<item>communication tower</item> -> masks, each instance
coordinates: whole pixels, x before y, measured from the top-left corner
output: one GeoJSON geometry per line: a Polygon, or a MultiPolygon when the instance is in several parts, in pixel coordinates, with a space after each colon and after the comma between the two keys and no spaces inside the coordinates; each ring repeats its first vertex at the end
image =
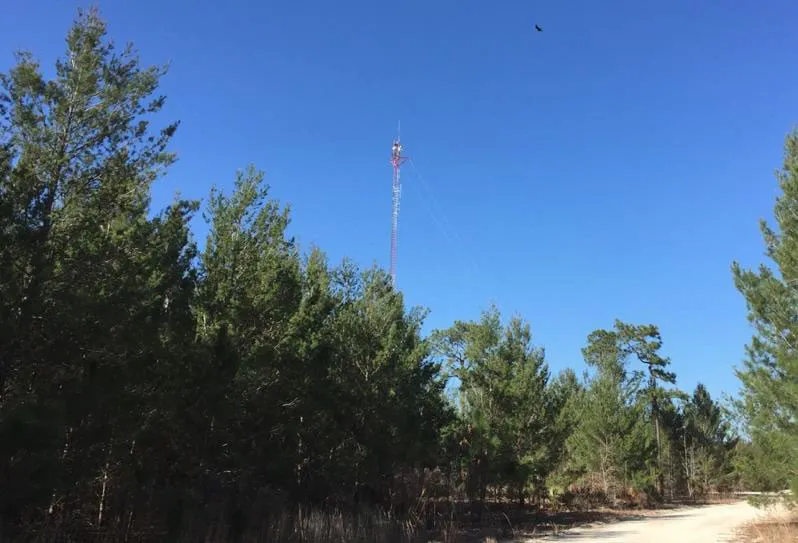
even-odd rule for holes
{"type": "Polygon", "coordinates": [[[398,239],[398,222],[401,191],[401,181],[400,179],[401,167],[408,158],[402,155],[403,150],[399,135],[393,142],[391,154],[391,163],[393,172],[392,185],[392,216],[390,266],[390,273],[393,284],[396,285],[397,265],[398,239]]]}

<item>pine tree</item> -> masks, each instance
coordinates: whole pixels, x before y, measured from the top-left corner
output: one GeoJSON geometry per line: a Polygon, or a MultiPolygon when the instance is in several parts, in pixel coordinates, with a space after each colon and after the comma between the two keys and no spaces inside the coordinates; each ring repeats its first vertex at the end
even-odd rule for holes
{"type": "MultiPolygon", "coordinates": [[[[577,424],[567,443],[569,462],[568,471],[601,491],[612,503],[628,485],[641,490],[651,490],[650,466],[656,459],[656,444],[651,438],[653,431],[643,422],[646,405],[643,401],[646,397],[642,383],[644,376],[640,371],[629,371],[628,358],[632,353],[627,340],[628,334],[621,335],[619,331],[597,330],[588,335],[588,344],[583,350],[585,361],[593,371],[585,383],[585,390],[575,408],[577,424]]],[[[625,332],[619,323],[618,328],[625,332]]]]}
{"type": "Polygon", "coordinates": [[[546,482],[549,493],[554,496],[561,495],[569,485],[579,478],[581,466],[575,466],[570,457],[569,441],[581,422],[581,407],[585,401],[584,397],[586,392],[585,387],[572,369],[565,369],[556,376],[551,385],[550,394],[553,404],[558,412],[549,451],[549,462],[553,468],[546,482]]]}
{"type": "Polygon", "coordinates": [[[736,262],[732,268],[736,286],[745,297],[749,313],[748,317],[755,330],[755,335],[747,348],[747,356],[743,367],[737,374],[743,385],[741,406],[747,420],[749,433],[757,452],[746,465],[746,469],[758,472],[755,477],[771,487],[787,479],[793,496],[798,495],[798,428],[798,290],[798,131],[794,131],[786,139],[783,167],[777,176],[781,193],[776,200],[774,211],[777,227],[773,228],[763,220],[761,224],[767,255],[774,265],[774,269],[762,264],[757,271],[745,270],[736,262]]]}
{"type": "Polygon", "coordinates": [[[730,455],[737,442],[732,434],[730,425],[720,406],[711,397],[705,386],[699,383],[684,409],[683,462],[690,496],[700,495],[728,484],[731,474],[730,455]]]}
{"type": "Polygon", "coordinates": [[[650,416],[653,423],[657,449],[657,486],[658,494],[662,497],[664,490],[664,469],[662,456],[663,452],[660,404],[669,400],[668,394],[659,386],[659,382],[671,384],[675,383],[676,377],[674,373],[666,370],[671,361],[658,354],[662,346],[662,341],[658,328],[653,325],[634,326],[617,321],[615,327],[624,352],[637,358],[646,368],[648,383],[646,389],[646,393],[649,402],[650,416]]]}
{"type": "Polygon", "coordinates": [[[530,491],[540,496],[545,489],[545,481],[557,464],[554,454],[561,448],[565,422],[558,424],[560,413],[566,400],[563,390],[553,388],[543,350],[532,345],[530,326],[515,316],[503,328],[498,310],[493,308],[483,313],[480,322],[459,322],[448,330],[438,332],[439,348],[459,382],[460,415],[464,423],[468,477],[472,497],[483,502],[488,485],[507,485],[522,506],[530,491]]]}
{"type": "Polygon", "coordinates": [[[0,457],[0,484],[7,490],[0,499],[0,513],[6,518],[40,518],[43,511],[52,518],[107,524],[109,503],[119,502],[129,489],[122,487],[147,453],[147,442],[173,407],[167,402],[169,377],[180,366],[173,354],[187,352],[183,332],[193,328],[188,307],[194,286],[191,265],[194,252],[186,227],[197,204],[180,201],[154,218],[149,218],[149,186],[174,159],[165,149],[177,124],[152,132],[148,119],[162,108],[165,98],[155,95],[162,68],[141,68],[131,47],[119,52],[106,37],[105,26],[94,11],[81,13],[68,35],[66,56],[57,62],[54,78],[47,80],[31,54],[19,53],[16,66],[0,78],[2,110],[0,133],[4,137],[0,186],[0,223],[3,237],[0,314],[0,457]]]}

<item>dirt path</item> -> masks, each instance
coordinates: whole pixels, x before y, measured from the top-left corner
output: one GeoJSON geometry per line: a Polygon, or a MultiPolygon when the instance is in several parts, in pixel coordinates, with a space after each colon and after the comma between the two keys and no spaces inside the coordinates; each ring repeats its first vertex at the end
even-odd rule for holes
{"type": "Polygon", "coordinates": [[[698,507],[686,507],[668,511],[663,511],[644,518],[622,521],[600,526],[592,526],[565,531],[559,534],[524,540],[530,542],[560,541],[571,543],[593,542],[610,543],[672,543],[709,543],[737,541],[735,531],[748,521],[767,516],[768,512],[753,507],[744,502],[739,503],[698,507]]]}

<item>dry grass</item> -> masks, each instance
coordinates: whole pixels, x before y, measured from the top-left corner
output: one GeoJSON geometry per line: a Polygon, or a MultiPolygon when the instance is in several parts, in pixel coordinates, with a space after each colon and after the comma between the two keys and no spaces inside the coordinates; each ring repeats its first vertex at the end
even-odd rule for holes
{"type": "Polygon", "coordinates": [[[744,528],[742,532],[743,540],[747,543],[798,543],[798,514],[794,513],[790,515],[773,515],[769,518],[750,524],[744,528]]]}
{"type": "MultiPolygon", "coordinates": [[[[557,534],[568,528],[646,518],[657,513],[653,510],[623,510],[603,508],[589,511],[548,511],[506,503],[489,503],[477,511],[468,504],[448,503],[425,500],[401,518],[378,508],[360,510],[356,512],[302,507],[291,509],[264,510],[264,516],[251,518],[246,529],[240,532],[240,541],[245,543],[262,541],[310,543],[366,542],[383,543],[412,543],[424,541],[440,543],[494,543],[518,538],[557,534]]],[[[44,543],[91,541],[99,543],[124,541],[146,543],[170,539],[164,529],[127,531],[109,526],[102,530],[93,530],[85,526],[68,527],[66,523],[50,526],[32,526],[21,540],[44,543]]],[[[220,543],[236,539],[232,526],[209,517],[185,519],[180,536],[172,540],[184,542],[220,543]]],[[[751,539],[765,543],[791,540],[778,535],[775,539],[751,539]]],[[[780,528],[761,526],[760,530],[780,528]]]]}

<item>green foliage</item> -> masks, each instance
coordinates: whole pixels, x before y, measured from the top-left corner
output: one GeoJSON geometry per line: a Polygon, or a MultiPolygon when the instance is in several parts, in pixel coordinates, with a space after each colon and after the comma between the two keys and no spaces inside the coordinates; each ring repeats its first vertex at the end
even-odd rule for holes
{"type": "Polygon", "coordinates": [[[0,469],[4,491],[0,504],[2,515],[16,517],[29,507],[48,507],[75,502],[92,490],[92,479],[112,470],[124,471],[115,463],[116,453],[150,430],[155,421],[151,409],[159,404],[161,377],[171,373],[169,352],[183,350],[169,339],[176,328],[190,329],[188,303],[193,288],[190,264],[195,251],[188,238],[187,224],[196,205],[180,201],[156,218],[146,218],[150,183],[172,159],[164,150],[176,124],[152,134],[147,119],[163,106],[163,98],[152,98],[161,69],[140,70],[131,49],[119,53],[104,39],[105,27],[91,11],[81,16],[67,37],[67,57],[57,63],[54,79],[46,80],[30,54],[19,54],[17,66],[0,78],[1,126],[5,161],[0,182],[2,249],[0,329],[0,469]]]}
{"type": "Polygon", "coordinates": [[[776,464],[771,460],[774,456],[778,458],[779,451],[772,448],[768,442],[761,440],[751,441],[740,441],[734,451],[733,458],[733,465],[740,478],[740,483],[743,488],[766,492],[777,492],[787,488],[789,482],[788,475],[782,471],[783,462],[788,459],[780,458],[776,464]]]}
{"type": "Polygon", "coordinates": [[[776,201],[774,209],[777,225],[776,230],[763,221],[761,225],[768,258],[775,264],[773,268],[762,265],[757,271],[745,270],[736,262],[733,266],[735,284],[746,299],[750,321],[755,330],[755,335],[748,347],[744,368],[736,372],[744,387],[740,408],[745,416],[752,443],[748,460],[741,464],[747,479],[760,481],[763,487],[775,488],[787,481],[793,496],[798,495],[798,430],[798,357],[795,346],[798,335],[798,218],[798,130],[787,137],[784,155],[784,163],[778,177],[781,194],[776,201]]]}
{"type": "Polygon", "coordinates": [[[583,393],[572,405],[577,423],[567,442],[568,460],[566,467],[573,480],[600,489],[609,500],[614,501],[628,486],[647,487],[649,483],[646,478],[647,466],[654,453],[654,446],[651,434],[643,416],[645,405],[639,400],[641,387],[641,375],[637,372],[628,372],[627,359],[623,346],[613,331],[597,330],[588,336],[588,344],[583,350],[586,363],[595,370],[585,380],[583,393]]]}
{"type": "Polygon", "coordinates": [[[626,494],[644,491],[649,498],[664,499],[686,493],[690,496],[721,488],[728,488],[733,480],[730,452],[736,443],[727,417],[711,398],[703,385],[699,385],[692,398],[675,388],[665,389],[660,385],[675,383],[675,374],[667,370],[670,361],[659,353],[663,343],[658,330],[654,325],[634,326],[617,321],[613,330],[596,330],[589,335],[587,345],[583,350],[585,361],[592,371],[586,378],[583,393],[574,395],[569,407],[575,414],[570,417],[577,423],[567,441],[567,461],[559,471],[559,482],[575,482],[601,492],[612,502],[626,494]],[[636,361],[643,369],[635,369],[630,365],[636,361]],[[678,408],[677,399],[685,406],[678,408]]]}
{"type": "Polygon", "coordinates": [[[593,331],[583,352],[589,371],[582,380],[570,369],[552,377],[543,349],[533,344],[529,325],[519,316],[505,322],[495,307],[475,321],[459,321],[424,338],[425,309],[409,308],[383,269],[360,269],[348,260],[332,267],[320,249],[303,252],[287,233],[291,212],[271,197],[262,173],[252,166],[238,173],[229,194],[213,188],[202,214],[210,229],[200,252],[188,227],[200,203],[179,200],[162,210],[150,210],[150,186],[175,159],[167,147],[178,123],[155,129],[150,125],[166,101],[157,91],[163,68],[142,68],[133,49],[115,50],[96,11],[81,13],[67,36],[67,50],[50,80],[30,54],[20,53],[16,65],[0,81],[0,535],[45,540],[44,528],[84,540],[105,533],[124,541],[151,532],[167,540],[204,540],[213,531],[220,540],[242,540],[267,527],[284,534],[287,518],[308,529],[306,506],[336,509],[382,506],[386,517],[419,519],[425,499],[468,497],[476,505],[494,496],[544,505],[548,496],[587,486],[615,502],[633,492],[698,494],[729,483],[732,461],[747,484],[777,489],[796,473],[794,315],[795,246],[798,138],[790,138],[778,210],[781,235],[764,229],[770,252],[782,275],[734,271],[758,330],[745,371],[740,373],[752,442],[736,443],[722,410],[701,385],[690,398],[675,389],[657,326],[616,323],[613,329],[593,331]]]}
{"type": "Polygon", "coordinates": [[[148,122],[165,101],[155,93],[162,68],[140,68],[133,49],[117,52],[106,38],[104,24],[93,10],[80,15],[67,38],[67,52],[49,81],[29,54],[20,54],[17,66],[3,76],[0,115],[0,487],[0,520],[12,533],[27,522],[72,530],[103,529],[127,532],[161,526],[170,534],[203,538],[209,522],[221,523],[230,539],[239,538],[248,524],[257,527],[263,513],[307,501],[328,505],[350,504],[366,491],[375,500],[392,495],[393,474],[437,464],[441,429],[452,417],[442,395],[445,384],[421,334],[424,311],[408,310],[383,271],[360,271],[347,262],[332,270],[318,249],[304,257],[286,233],[290,213],[270,198],[261,173],[252,168],[238,174],[232,194],[212,191],[205,216],[211,227],[203,252],[196,251],[187,227],[199,204],[180,201],[152,217],[149,208],[150,184],[174,159],[165,149],[176,123],[153,133],[148,122]]]}
{"type": "Polygon", "coordinates": [[[720,406],[713,400],[704,386],[699,383],[689,401],[685,403],[683,417],[684,464],[689,494],[704,494],[711,489],[729,487],[732,477],[731,466],[731,454],[736,445],[737,441],[732,434],[731,426],[720,406]]]}
{"type": "Polygon", "coordinates": [[[559,417],[570,389],[559,380],[555,386],[550,380],[550,374],[542,349],[532,346],[530,327],[516,316],[503,328],[498,309],[492,308],[483,314],[479,322],[457,322],[452,328],[435,333],[437,345],[452,373],[459,381],[459,415],[464,424],[462,457],[470,496],[484,501],[488,486],[507,486],[522,504],[529,492],[542,493],[546,479],[555,466],[556,458],[567,430],[567,423],[559,417]]]}

